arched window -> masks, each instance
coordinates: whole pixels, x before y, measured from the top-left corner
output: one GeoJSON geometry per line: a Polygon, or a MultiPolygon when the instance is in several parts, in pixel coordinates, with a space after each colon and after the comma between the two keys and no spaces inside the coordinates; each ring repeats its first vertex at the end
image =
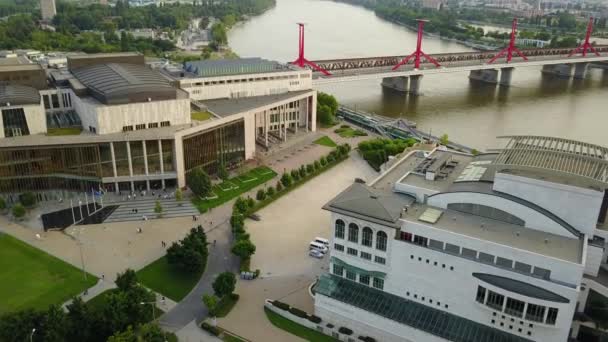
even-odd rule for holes
{"type": "Polygon", "coordinates": [[[357,225],[353,223],[349,224],[348,236],[348,240],[351,242],[353,242],[357,243],[358,241],[358,235],[359,229],[357,225]]]}
{"type": "Polygon", "coordinates": [[[362,231],[362,245],[369,247],[371,247],[373,246],[372,242],[373,238],[373,233],[372,229],[368,227],[364,227],[362,231]]]}
{"type": "Polygon", "coordinates": [[[381,231],[379,231],[376,236],[376,249],[383,251],[386,251],[387,249],[387,235],[385,232],[381,231]]]}
{"type": "Polygon", "coordinates": [[[335,226],[335,237],[337,238],[344,239],[345,233],[345,222],[340,219],[336,221],[335,226]]]}

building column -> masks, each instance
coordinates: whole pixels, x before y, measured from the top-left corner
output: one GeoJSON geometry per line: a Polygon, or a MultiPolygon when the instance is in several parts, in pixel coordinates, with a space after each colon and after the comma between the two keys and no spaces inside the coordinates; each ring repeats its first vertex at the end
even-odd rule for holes
{"type": "MultiPolygon", "coordinates": [[[[149,174],[148,164],[147,153],[146,142],[144,139],[142,142],[142,148],[144,156],[144,160],[145,174],[147,177],[149,174]]],[[[149,179],[146,179],[146,187],[147,191],[150,191],[150,186],[149,179]]]]}
{"type": "Polygon", "coordinates": [[[282,108],[283,106],[284,125],[284,141],[287,141],[287,135],[288,117],[287,113],[288,114],[286,109],[287,105],[283,105],[282,108]]]}
{"type": "Polygon", "coordinates": [[[312,95],[311,103],[309,104],[308,109],[310,113],[310,131],[311,131],[315,132],[316,130],[317,104],[317,93],[315,90],[312,95]]]}
{"type": "Polygon", "coordinates": [[[471,79],[483,82],[494,84],[496,84],[498,80],[498,70],[494,69],[481,69],[479,70],[471,70],[469,75],[469,79],[471,79]]]}
{"type": "Polygon", "coordinates": [[[398,77],[386,77],[382,79],[382,81],[381,85],[384,87],[395,90],[401,92],[407,92],[408,88],[409,78],[405,76],[402,76],[398,77]]]}
{"type": "Polygon", "coordinates": [[[303,108],[304,106],[305,120],[305,128],[308,133],[309,131],[309,125],[308,123],[310,118],[309,111],[309,100],[307,96],[306,98],[302,100],[303,108]]]}
{"type": "MultiPolygon", "coordinates": [[[[130,146],[130,142],[128,141],[125,142],[125,143],[127,147],[127,156],[128,160],[129,172],[130,177],[133,177],[133,172],[130,146]]],[[[131,191],[134,192],[135,192],[134,182],[132,181],[130,181],[131,187],[131,191]]]]}
{"type": "Polygon", "coordinates": [[[296,100],[298,101],[294,101],[294,114],[295,120],[294,118],[295,126],[295,134],[299,133],[298,132],[298,128],[300,120],[300,107],[295,104],[300,104],[300,100],[296,100]]]}
{"type": "Polygon", "coordinates": [[[512,79],[512,75],[514,68],[512,67],[509,67],[505,68],[501,68],[500,83],[500,85],[505,86],[510,86],[512,79]]]}
{"type": "Polygon", "coordinates": [[[423,75],[412,75],[414,76],[410,76],[410,80],[409,93],[413,95],[420,95],[420,86],[423,75]]]}
{"type": "MultiPolygon", "coordinates": [[[[115,152],[113,142],[110,142],[110,149],[112,162],[113,172],[113,177],[116,178],[117,176],[117,170],[115,156],[115,152]]],[[[118,182],[115,182],[115,193],[119,193],[118,182]]]]}
{"type": "Polygon", "coordinates": [[[264,113],[264,124],[265,142],[265,146],[268,147],[268,134],[269,126],[268,122],[269,118],[271,115],[270,110],[265,110],[264,113]]]}
{"type": "Polygon", "coordinates": [[[589,63],[576,63],[574,69],[574,73],[573,77],[576,79],[583,79],[586,77],[587,67],[589,63]]]}

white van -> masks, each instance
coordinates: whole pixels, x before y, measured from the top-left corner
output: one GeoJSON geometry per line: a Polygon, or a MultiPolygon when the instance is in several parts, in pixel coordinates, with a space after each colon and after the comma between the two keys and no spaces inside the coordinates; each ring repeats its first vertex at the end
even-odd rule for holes
{"type": "Polygon", "coordinates": [[[309,249],[312,250],[317,250],[323,253],[325,253],[329,250],[328,249],[324,244],[313,241],[311,243],[310,241],[309,249]]]}
{"type": "Polygon", "coordinates": [[[327,247],[329,247],[329,240],[324,238],[318,237],[314,237],[316,238],[312,241],[314,242],[322,244],[327,247]]]}

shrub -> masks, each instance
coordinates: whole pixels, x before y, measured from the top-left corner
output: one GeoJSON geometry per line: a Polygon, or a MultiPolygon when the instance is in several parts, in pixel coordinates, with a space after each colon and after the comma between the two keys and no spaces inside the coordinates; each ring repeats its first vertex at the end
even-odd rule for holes
{"type": "Polygon", "coordinates": [[[305,165],[302,165],[299,170],[300,179],[301,178],[305,178],[307,173],[305,165]]]}
{"type": "Polygon", "coordinates": [[[219,336],[221,334],[221,330],[218,327],[214,326],[211,325],[205,322],[204,322],[202,323],[201,324],[201,328],[211,333],[211,334],[215,336],[219,336]]]}
{"type": "Polygon", "coordinates": [[[327,323],[326,326],[327,328],[332,329],[334,328],[334,325],[330,323],[327,323]]]}
{"type": "Polygon", "coordinates": [[[306,165],[306,172],[309,173],[313,173],[315,169],[313,165],[314,164],[310,164],[306,165]]]}
{"type": "Polygon", "coordinates": [[[249,197],[247,199],[246,205],[247,204],[248,209],[251,209],[255,207],[255,200],[253,198],[249,197]]]}
{"type": "Polygon", "coordinates": [[[249,258],[255,253],[256,247],[249,239],[244,239],[237,241],[233,247],[232,248],[232,253],[242,258],[249,258]]]}
{"type": "Polygon", "coordinates": [[[25,208],[22,204],[18,203],[12,207],[12,213],[14,217],[19,218],[23,217],[24,216],[26,212],[25,208]]]}
{"type": "Polygon", "coordinates": [[[24,192],[19,196],[19,200],[22,205],[26,207],[30,207],[36,204],[36,199],[35,195],[31,192],[24,192]]]}
{"type": "Polygon", "coordinates": [[[183,199],[183,194],[181,189],[179,188],[178,188],[175,193],[175,198],[177,202],[181,202],[183,199]]]}
{"type": "Polygon", "coordinates": [[[275,189],[271,186],[270,185],[267,189],[266,193],[267,197],[273,197],[275,194],[275,189]]]}
{"type": "Polygon", "coordinates": [[[327,160],[325,156],[323,156],[320,158],[320,162],[321,166],[325,166],[327,164],[327,160]]]}
{"type": "Polygon", "coordinates": [[[186,180],[188,185],[193,192],[198,196],[207,197],[211,191],[212,186],[210,178],[208,174],[200,167],[194,169],[187,175],[186,180]]]}
{"type": "Polygon", "coordinates": [[[266,197],[266,192],[262,189],[258,190],[258,191],[256,195],[256,199],[260,201],[263,201],[266,197]]]}
{"type": "MultiPolygon", "coordinates": [[[[284,173],[280,181],[284,187],[290,187],[292,184],[293,180],[292,176],[288,173],[284,173]]],[[[279,186],[280,185],[277,185],[277,188],[280,192],[279,186]]]]}
{"type": "Polygon", "coordinates": [[[321,168],[321,165],[319,161],[314,161],[314,169],[317,170],[321,168]]]}
{"type": "Polygon", "coordinates": [[[340,327],[338,330],[338,332],[346,335],[350,335],[354,332],[350,329],[345,327],[340,327]]]}
{"type": "Polygon", "coordinates": [[[303,318],[308,318],[308,314],[304,311],[294,307],[291,307],[289,310],[289,312],[298,317],[303,318]]]}
{"type": "Polygon", "coordinates": [[[350,128],[350,126],[345,124],[344,124],[339,127],[345,129],[350,128]]]}
{"type": "Polygon", "coordinates": [[[279,301],[278,300],[274,300],[273,302],[272,300],[272,305],[282,310],[289,311],[290,309],[290,305],[279,301]]]}
{"type": "Polygon", "coordinates": [[[281,192],[283,189],[282,180],[278,182],[277,181],[276,190],[277,192],[281,192]]]}
{"type": "Polygon", "coordinates": [[[328,164],[330,164],[334,162],[334,158],[332,154],[329,154],[326,158],[328,164]]]}
{"type": "Polygon", "coordinates": [[[235,290],[236,278],[235,274],[231,272],[221,272],[217,277],[213,283],[212,286],[216,295],[221,298],[227,295],[231,295],[235,290]]]}
{"type": "Polygon", "coordinates": [[[361,340],[365,342],[375,342],[377,341],[373,338],[369,336],[359,336],[359,340],[361,340]]]}
{"type": "Polygon", "coordinates": [[[235,202],[233,206],[233,215],[238,214],[245,214],[248,210],[249,205],[248,204],[248,200],[243,199],[242,197],[238,197],[235,202]]]}
{"type": "Polygon", "coordinates": [[[159,200],[156,200],[155,203],[154,212],[160,215],[163,212],[163,208],[159,200]]]}
{"type": "Polygon", "coordinates": [[[295,170],[292,170],[290,174],[291,174],[291,178],[292,178],[294,182],[298,182],[300,178],[300,175],[298,170],[297,169],[293,169],[295,170]]]}
{"type": "Polygon", "coordinates": [[[321,323],[322,319],[319,317],[314,315],[310,315],[308,318],[308,320],[312,322],[317,324],[321,323]]]}
{"type": "Polygon", "coordinates": [[[221,162],[218,167],[218,177],[223,180],[227,180],[229,178],[229,174],[224,163],[222,162],[221,162]]]}

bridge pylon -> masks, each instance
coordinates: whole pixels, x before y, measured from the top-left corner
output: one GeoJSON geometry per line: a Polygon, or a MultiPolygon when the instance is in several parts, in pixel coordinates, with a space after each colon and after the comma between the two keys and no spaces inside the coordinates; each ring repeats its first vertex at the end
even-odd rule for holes
{"type": "Polygon", "coordinates": [[[428,61],[432,63],[437,67],[440,67],[440,65],[435,59],[423,52],[421,48],[422,44],[424,24],[429,20],[417,19],[418,23],[417,46],[415,52],[405,58],[392,68],[392,70],[397,70],[401,66],[408,63],[410,59],[414,58],[414,66],[416,70],[420,68],[421,55],[428,61]]]}
{"type": "Polygon", "coordinates": [[[512,31],[510,37],[509,45],[504,49],[502,50],[491,59],[487,64],[492,64],[496,60],[501,57],[507,54],[506,58],[506,62],[509,63],[511,62],[514,52],[526,61],[528,60],[526,56],[518,49],[515,46],[516,37],[517,29],[517,18],[514,18],[512,24],[512,31]]]}
{"type": "Polygon", "coordinates": [[[304,56],[304,47],[305,49],[304,40],[304,23],[297,23],[299,27],[299,51],[298,58],[293,62],[290,63],[303,68],[307,65],[313,68],[312,69],[320,72],[327,76],[331,76],[331,73],[312,62],[308,61],[304,56]]]}
{"type": "Polygon", "coordinates": [[[589,40],[593,30],[593,24],[594,18],[592,17],[591,16],[587,27],[586,34],[584,42],[580,46],[573,50],[572,51],[568,56],[569,57],[579,52],[581,52],[583,57],[587,56],[587,51],[590,51],[594,53],[599,57],[600,55],[590,43],[589,40]]]}

